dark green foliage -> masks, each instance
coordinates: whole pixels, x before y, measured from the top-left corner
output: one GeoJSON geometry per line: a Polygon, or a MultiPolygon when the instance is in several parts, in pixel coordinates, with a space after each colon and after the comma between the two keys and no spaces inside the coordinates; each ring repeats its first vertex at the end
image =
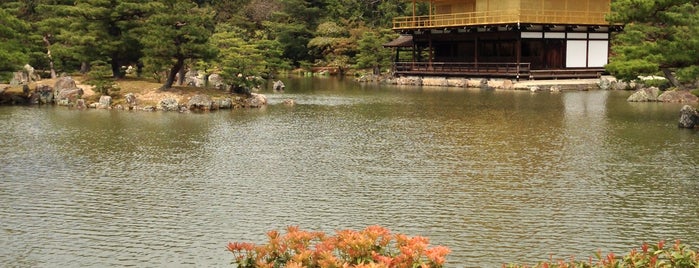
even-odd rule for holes
{"type": "Polygon", "coordinates": [[[699,72],[696,66],[699,65],[699,3],[691,0],[673,0],[663,1],[641,0],[620,0],[611,2],[614,13],[609,17],[610,22],[625,24],[625,30],[615,36],[612,48],[613,54],[606,69],[622,80],[633,80],[640,75],[652,75],[662,73],[676,86],[680,83],[690,83],[697,80],[699,72]]]}
{"type": "Polygon", "coordinates": [[[112,72],[110,66],[106,62],[102,61],[94,61],[90,63],[91,69],[87,74],[88,79],[87,82],[90,85],[94,86],[94,91],[99,93],[103,95],[109,95],[111,90],[113,90],[114,82],[112,78],[112,72]]]}
{"type": "Polygon", "coordinates": [[[141,55],[141,47],[139,43],[136,29],[142,25],[146,17],[153,12],[154,5],[151,1],[141,0],[115,0],[111,1],[95,0],[86,0],[82,1],[46,1],[35,8],[41,15],[39,20],[35,23],[37,36],[44,41],[56,60],[57,66],[65,71],[71,71],[86,66],[86,63],[96,59],[107,58],[114,76],[119,77],[123,75],[120,71],[122,65],[127,65],[137,62],[141,55]]]}
{"type": "Polygon", "coordinates": [[[0,8],[0,81],[6,80],[12,72],[19,70],[23,64],[25,64],[28,58],[27,53],[23,44],[24,34],[28,29],[28,25],[4,9],[0,8]]]}
{"type": "Polygon", "coordinates": [[[396,37],[395,33],[383,31],[385,32],[365,32],[362,38],[359,42],[359,53],[357,56],[357,68],[372,68],[374,74],[380,74],[380,69],[391,65],[393,54],[390,49],[383,48],[383,44],[396,37]]]}
{"type": "MultiPolygon", "coordinates": [[[[175,74],[181,70],[195,68],[208,74],[220,73],[232,81],[237,79],[237,74],[271,77],[280,70],[314,66],[334,66],[343,70],[357,64],[363,68],[373,68],[372,62],[379,62],[379,66],[385,66],[383,53],[391,51],[376,45],[382,41],[371,39],[365,32],[377,33],[377,38],[383,40],[385,36],[380,30],[390,28],[392,17],[413,14],[410,1],[394,0],[370,1],[348,0],[234,0],[230,1],[208,0],[18,0],[0,2],[2,10],[0,21],[0,72],[9,72],[28,63],[42,73],[50,70],[52,74],[64,72],[89,71],[90,63],[96,60],[104,61],[110,69],[113,77],[123,77],[123,66],[143,64],[146,76],[165,81],[166,88],[172,86],[175,74]],[[215,42],[208,41],[215,31],[219,40],[215,42]],[[218,49],[222,52],[220,57],[214,57],[218,49]]],[[[417,14],[426,14],[426,3],[419,3],[417,14]]]]}
{"type": "Polygon", "coordinates": [[[207,8],[201,8],[187,0],[162,0],[153,3],[158,5],[154,14],[149,17],[144,26],[139,39],[143,46],[143,53],[145,57],[145,63],[169,68],[166,70],[156,70],[157,72],[167,71],[166,79],[162,89],[172,88],[176,74],[183,68],[186,60],[191,59],[211,59],[218,53],[209,41],[214,29],[213,12],[207,8]]]}

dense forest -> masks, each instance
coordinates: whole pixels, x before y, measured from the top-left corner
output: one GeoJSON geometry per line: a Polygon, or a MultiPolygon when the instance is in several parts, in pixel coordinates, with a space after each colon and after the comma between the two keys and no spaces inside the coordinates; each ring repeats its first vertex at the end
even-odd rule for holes
{"type": "Polygon", "coordinates": [[[351,69],[380,69],[390,65],[390,50],[383,49],[381,45],[395,36],[390,30],[393,17],[412,13],[412,2],[397,0],[155,0],[20,0],[1,2],[0,11],[0,81],[7,81],[9,74],[27,64],[41,72],[42,76],[54,76],[58,73],[86,72],[97,67],[111,69],[111,76],[118,78],[124,76],[126,66],[131,66],[141,74],[163,82],[163,88],[171,87],[178,72],[191,69],[220,74],[227,80],[233,82],[240,77],[255,76],[270,77],[281,71],[318,66],[330,66],[342,72],[351,69]]]}
{"type": "MultiPolygon", "coordinates": [[[[271,77],[281,71],[318,66],[329,66],[342,72],[352,69],[382,70],[390,65],[391,51],[380,46],[397,35],[391,31],[391,20],[397,16],[413,14],[412,1],[392,0],[105,0],[5,0],[0,3],[0,82],[8,80],[11,73],[28,63],[43,76],[54,76],[58,73],[86,72],[96,69],[115,78],[123,77],[126,66],[132,66],[142,75],[162,82],[165,89],[172,86],[177,73],[187,69],[219,74],[231,84],[246,83],[245,77],[254,76],[271,77]]],[[[607,69],[612,75],[624,80],[634,80],[640,75],[663,75],[676,87],[694,87],[699,74],[699,2],[692,0],[614,0],[609,22],[624,25],[624,30],[613,35],[612,54],[607,69]]],[[[426,1],[418,1],[417,14],[429,14],[426,1]]]]}

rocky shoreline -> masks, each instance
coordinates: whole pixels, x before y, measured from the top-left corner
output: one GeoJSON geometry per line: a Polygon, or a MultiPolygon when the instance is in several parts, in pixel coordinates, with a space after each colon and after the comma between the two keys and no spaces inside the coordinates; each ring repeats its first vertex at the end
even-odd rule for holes
{"type": "MultiPolygon", "coordinates": [[[[143,94],[126,93],[120,103],[113,103],[111,96],[101,96],[98,101],[88,103],[84,97],[86,91],[77,85],[74,79],[67,75],[58,79],[52,87],[43,83],[37,83],[32,91],[28,85],[24,85],[21,92],[7,92],[8,87],[0,88],[0,105],[43,105],[52,104],[80,109],[107,109],[149,111],[174,111],[178,112],[199,111],[208,111],[247,108],[259,108],[267,105],[267,99],[265,95],[255,93],[243,94],[227,94],[222,97],[213,97],[209,95],[200,93],[184,98],[180,95],[168,92],[160,92],[154,96],[147,97],[143,94]],[[141,98],[149,100],[141,104],[141,98]]],[[[670,90],[662,91],[655,87],[643,87],[639,84],[618,81],[612,77],[603,77],[599,79],[541,80],[531,81],[516,81],[505,79],[479,79],[436,77],[363,77],[356,79],[360,82],[379,82],[396,85],[473,88],[478,88],[492,90],[527,90],[533,92],[547,91],[556,92],[568,90],[636,90],[626,101],[633,102],[667,102],[692,104],[683,106],[679,127],[684,128],[694,128],[699,126],[699,113],[695,107],[699,102],[699,98],[686,90],[670,90]]],[[[284,105],[294,105],[293,100],[285,100],[284,105]]]]}
{"type": "Polygon", "coordinates": [[[80,88],[71,76],[58,78],[53,86],[37,83],[33,91],[28,85],[24,85],[21,92],[8,92],[6,88],[0,89],[0,105],[52,105],[65,106],[77,109],[107,109],[149,111],[175,111],[179,112],[196,111],[208,111],[245,108],[259,108],[267,105],[267,99],[265,95],[254,93],[246,94],[229,94],[223,97],[215,97],[205,94],[196,94],[185,99],[173,93],[165,92],[156,95],[161,98],[152,100],[159,97],[149,96],[142,94],[126,93],[120,103],[114,103],[111,96],[101,96],[98,101],[88,103],[84,97],[91,90],[80,88]],[[142,100],[149,99],[141,104],[142,100]]]}

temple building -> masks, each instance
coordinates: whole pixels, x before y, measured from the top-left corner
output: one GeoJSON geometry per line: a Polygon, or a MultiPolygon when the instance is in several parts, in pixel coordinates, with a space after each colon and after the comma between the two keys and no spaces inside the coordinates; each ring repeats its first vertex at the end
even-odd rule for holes
{"type": "Polygon", "coordinates": [[[610,48],[610,33],[621,30],[621,26],[608,23],[604,17],[610,12],[611,0],[421,0],[429,3],[429,15],[415,15],[417,0],[413,0],[413,16],[393,18],[393,30],[401,34],[399,38],[388,43],[383,46],[396,48],[394,71],[396,75],[418,75],[492,77],[506,77],[520,79],[541,79],[599,77],[604,71],[604,65],[608,63],[610,48]]]}

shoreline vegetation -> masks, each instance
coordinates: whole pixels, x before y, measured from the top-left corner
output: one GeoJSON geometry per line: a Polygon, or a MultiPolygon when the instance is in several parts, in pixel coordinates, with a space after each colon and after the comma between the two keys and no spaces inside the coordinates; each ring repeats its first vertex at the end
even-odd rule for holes
{"type": "MultiPolygon", "coordinates": [[[[227,86],[218,84],[205,86],[201,82],[196,86],[186,85],[175,86],[166,90],[162,89],[161,84],[151,79],[131,76],[110,80],[108,89],[99,89],[91,83],[88,76],[76,75],[21,83],[17,85],[0,84],[0,105],[13,105],[54,104],[82,109],[91,108],[152,111],[159,110],[169,111],[210,110],[244,108],[257,108],[268,104],[265,96],[256,92],[260,89],[237,92],[227,86]],[[76,90],[62,102],[59,91],[66,87],[76,90]]],[[[553,92],[599,90],[622,90],[637,91],[629,100],[634,102],[643,101],[678,102],[696,105],[699,99],[696,92],[673,90],[662,91],[652,85],[657,84],[657,80],[650,83],[620,81],[611,76],[603,76],[597,79],[526,80],[470,78],[459,77],[417,76],[360,75],[353,79],[360,83],[378,83],[401,86],[456,88],[474,88],[490,90],[524,90],[534,92],[548,91],[553,92]],[[662,98],[661,93],[680,94],[680,97],[662,98]]],[[[260,80],[259,86],[273,88],[275,92],[285,90],[282,81],[260,80]]],[[[294,105],[294,99],[287,99],[283,103],[287,105],[294,105]]],[[[327,77],[330,75],[321,73],[310,76],[327,77]]],[[[300,78],[309,76],[301,73],[300,78]]]]}
{"type": "Polygon", "coordinates": [[[177,111],[200,110],[205,111],[221,109],[250,108],[257,108],[266,105],[267,101],[264,95],[251,92],[246,94],[217,89],[212,87],[176,86],[166,90],[161,89],[161,84],[144,78],[129,77],[115,80],[109,94],[102,94],[95,91],[94,86],[88,84],[85,77],[79,75],[75,76],[65,76],[54,79],[45,79],[34,82],[13,86],[6,84],[0,84],[0,105],[55,105],[81,109],[95,108],[125,110],[162,111],[177,111]],[[66,88],[66,82],[68,90],[75,89],[76,93],[65,93],[67,100],[62,101],[60,91],[66,88]],[[44,89],[48,93],[43,93],[44,89]],[[52,95],[48,97],[42,95],[52,95]]]}
{"type": "MultiPolygon", "coordinates": [[[[232,263],[239,268],[278,267],[296,268],[305,267],[345,267],[368,268],[393,268],[412,267],[435,268],[448,267],[447,255],[452,252],[448,247],[439,245],[430,245],[429,238],[420,236],[411,237],[400,233],[393,233],[388,229],[374,224],[360,231],[350,230],[337,230],[334,235],[318,232],[301,230],[298,226],[289,226],[284,234],[275,229],[267,232],[267,242],[259,244],[244,242],[229,242],[225,249],[234,255],[232,263]]],[[[576,260],[574,256],[567,260],[551,258],[531,266],[524,264],[503,264],[502,268],[548,268],[552,267],[565,268],[608,268],[631,267],[686,268],[699,267],[699,256],[695,250],[678,240],[672,245],[666,245],[665,241],[661,241],[656,244],[643,243],[640,248],[634,248],[626,255],[618,256],[611,252],[605,255],[599,250],[594,257],[590,256],[587,260],[576,260]]]]}

